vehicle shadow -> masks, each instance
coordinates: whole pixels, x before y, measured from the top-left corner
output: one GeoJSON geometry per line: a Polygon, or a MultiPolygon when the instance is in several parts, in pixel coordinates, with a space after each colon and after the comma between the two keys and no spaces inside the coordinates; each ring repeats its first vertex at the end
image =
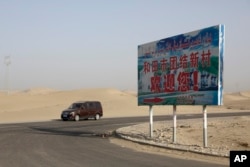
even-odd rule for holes
{"type": "Polygon", "coordinates": [[[30,129],[32,129],[33,134],[34,132],[36,133],[48,135],[58,135],[73,136],[78,137],[76,136],[83,137],[88,137],[95,136],[96,134],[90,131],[81,131],[73,130],[56,129],[40,127],[30,127],[30,129]]]}
{"type": "Polygon", "coordinates": [[[74,121],[63,121],[59,119],[56,119],[52,121],[59,122],[63,122],[62,125],[56,127],[46,126],[40,125],[42,126],[28,126],[28,128],[32,131],[27,131],[31,133],[32,133],[48,135],[59,135],[64,136],[83,137],[100,137],[105,138],[112,135],[114,133],[105,131],[102,127],[102,124],[98,122],[98,124],[95,119],[81,120],[76,122],[74,121]],[[95,123],[94,125],[91,123],[95,123]]]}

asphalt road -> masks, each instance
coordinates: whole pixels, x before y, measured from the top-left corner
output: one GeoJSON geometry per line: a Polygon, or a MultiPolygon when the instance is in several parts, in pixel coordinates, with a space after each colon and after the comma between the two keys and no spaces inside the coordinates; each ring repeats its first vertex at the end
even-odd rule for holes
{"type": "MultiPolygon", "coordinates": [[[[139,152],[126,148],[121,147],[110,143],[109,138],[114,136],[102,137],[104,134],[108,134],[118,128],[148,121],[149,117],[134,117],[132,118],[104,118],[97,121],[93,120],[86,120],[77,122],[71,121],[64,122],[60,120],[56,120],[47,122],[25,123],[13,124],[0,124],[0,167],[15,167],[44,166],[48,167],[52,166],[69,167],[67,166],[76,167],[90,166],[93,167],[113,167],[142,167],[153,166],[176,167],[182,166],[189,167],[202,166],[200,167],[222,166],[219,165],[196,161],[191,160],[177,159],[170,157],[146,153],[139,152]]],[[[230,113],[224,114],[208,114],[208,118],[212,117],[240,115],[250,115],[250,112],[239,113],[235,114],[230,113]]],[[[178,119],[202,118],[201,114],[197,115],[178,115],[178,119]]],[[[173,118],[170,116],[154,116],[154,120],[169,120],[173,118]]]]}

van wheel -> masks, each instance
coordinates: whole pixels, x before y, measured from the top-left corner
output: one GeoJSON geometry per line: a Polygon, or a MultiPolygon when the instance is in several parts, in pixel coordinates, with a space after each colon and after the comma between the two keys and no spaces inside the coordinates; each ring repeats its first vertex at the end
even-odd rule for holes
{"type": "Polygon", "coordinates": [[[80,117],[79,119],[79,115],[75,115],[74,119],[75,121],[79,121],[80,117]]]}
{"type": "Polygon", "coordinates": [[[96,120],[100,119],[100,115],[98,114],[95,115],[95,120],[96,120]]]}

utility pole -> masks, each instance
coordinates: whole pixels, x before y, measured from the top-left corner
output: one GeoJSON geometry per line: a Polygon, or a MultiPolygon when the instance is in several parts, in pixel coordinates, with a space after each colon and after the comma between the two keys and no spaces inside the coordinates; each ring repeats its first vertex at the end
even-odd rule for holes
{"type": "Polygon", "coordinates": [[[11,61],[10,56],[5,56],[4,59],[4,63],[6,66],[5,82],[5,87],[7,95],[9,95],[9,67],[11,63],[11,61]]]}

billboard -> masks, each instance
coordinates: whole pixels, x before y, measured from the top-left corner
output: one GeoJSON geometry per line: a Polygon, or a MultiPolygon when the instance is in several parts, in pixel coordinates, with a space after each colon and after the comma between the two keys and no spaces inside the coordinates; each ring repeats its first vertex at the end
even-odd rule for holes
{"type": "Polygon", "coordinates": [[[175,36],[144,44],[138,46],[138,105],[222,105],[223,81],[223,68],[224,46],[224,25],[218,25],[175,36]]]}

